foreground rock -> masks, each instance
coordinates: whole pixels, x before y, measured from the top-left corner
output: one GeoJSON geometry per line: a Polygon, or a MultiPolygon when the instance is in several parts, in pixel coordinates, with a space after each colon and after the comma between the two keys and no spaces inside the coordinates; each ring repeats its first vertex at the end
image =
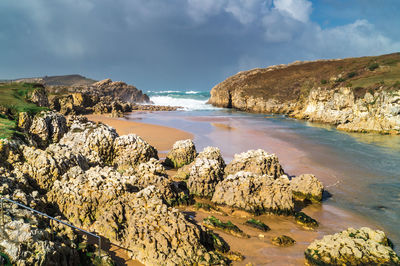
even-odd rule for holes
{"type": "Polygon", "coordinates": [[[271,239],[271,243],[274,245],[278,246],[283,247],[293,246],[296,242],[293,238],[290,237],[285,235],[280,235],[282,236],[278,236],[271,239]]]}
{"type": "Polygon", "coordinates": [[[189,175],[188,182],[187,182],[190,193],[197,196],[210,198],[214,195],[215,188],[218,183],[223,180],[223,169],[220,162],[216,160],[203,158],[200,157],[195,159],[190,169],[189,175]]]}
{"type": "Polygon", "coordinates": [[[235,154],[234,159],[226,166],[225,171],[226,175],[234,174],[240,171],[252,172],[253,174],[267,175],[271,176],[276,179],[281,176],[284,172],[282,168],[276,155],[274,154],[269,154],[263,150],[259,149],[257,150],[250,150],[246,152],[239,154],[235,154]]]}
{"type": "Polygon", "coordinates": [[[392,249],[391,245],[384,232],[377,230],[373,230],[364,226],[358,230],[351,228],[336,234],[324,236],[321,240],[316,240],[312,242],[305,252],[306,260],[312,265],[400,265],[400,260],[396,253],[392,249]]]}
{"type": "Polygon", "coordinates": [[[310,174],[303,174],[291,180],[291,186],[293,193],[294,199],[302,201],[307,200],[311,201],[312,202],[319,202],[322,200],[322,196],[324,188],[322,184],[314,175],[310,174]]]}
{"type": "Polygon", "coordinates": [[[270,212],[280,214],[290,214],[293,212],[294,206],[290,184],[287,176],[282,176],[276,179],[270,176],[251,173],[242,171],[237,173],[234,175],[230,175],[221,182],[217,184],[212,200],[212,202],[229,206],[241,209],[258,214],[259,213],[270,212]]]}
{"type": "Polygon", "coordinates": [[[174,168],[179,168],[185,165],[190,164],[194,160],[197,155],[196,149],[194,144],[192,140],[188,139],[186,140],[181,140],[174,143],[172,150],[168,153],[166,157],[165,164],[174,168]]]}

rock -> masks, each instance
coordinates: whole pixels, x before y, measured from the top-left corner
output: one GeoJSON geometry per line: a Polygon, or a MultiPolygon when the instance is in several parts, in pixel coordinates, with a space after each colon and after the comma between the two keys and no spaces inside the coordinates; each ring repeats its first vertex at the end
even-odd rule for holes
{"type": "Polygon", "coordinates": [[[211,229],[219,229],[228,233],[234,236],[242,238],[248,238],[251,236],[249,236],[243,232],[240,228],[235,225],[230,221],[226,222],[223,222],[217,218],[213,216],[210,216],[204,219],[203,220],[203,225],[208,228],[211,229]]]}
{"type": "Polygon", "coordinates": [[[188,182],[187,182],[190,193],[194,195],[203,197],[207,197],[211,198],[214,192],[216,186],[219,182],[223,180],[223,168],[221,168],[219,162],[216,160],[212,160],[201,158],[196,158],[190,170],[189,175],[188,182]]]}
{"type": "Polygon", "coordinates": [[[112,164],[114,157],[114,141],[118,136],[114,128],[112,128],[103,124],[90,122],[82,123],[83,122],[79,119],[68,123],[70,123],[70,129],[66,135],[60,140],[60,144],[67,146],[74,150],[77,153],[79,153],[85,157],[91,165],[97,165],[112,164]]]}
{"type": "Polygon", "coordinates": [[[197,155],[195,146],[192,140],[188,139],[186,140],[182,140],[175,142],[171,151],[167,154],[165,162],[166,165],[176,168],[179,168],[185,165],[189,164],[195,159],[196,155],[197,155]]]}
{"type": "Polygon", "coordinates": [[[278,246],[285,247],[292,246],[297,242],[292,238],[291,237],[284,235],[280,235],[282,236],[278,236],[271,239],[272,244],[278,246]]]}
{"type": "Polygon", "coordinates": [[[113,147],[114,151],[113,165],[120,170],[124,170],[128,168],[136,166],[140,163],[149,161],[152,157],[158,159],[157,151],[154,147],[150,145],[140,137],[134,134],[130,134],[115,138],[113,147]]]}
{"type": "Polygon", "coordinates": [[[256,213],[271,212],[281,214],[291,214],[294,208],[294,204],[292,198],[292,193],[288,178],[284,175],[276,179],[266,175],[259,175],[252,173],[240,171],[234,175],[230,175],[222,181],[217,184],[212,200],[212,202],[229,206],[245,210],[249,212],[256,213]]]}
{"type": "Polygon", "coordinates": [[[262,231],[266,232],[271,230],[267,225],[260,221],[255,219],[251,219],[247,220],[245,224],[258,229],[262,231]]]}
{"type": "Polygon", "coordinates": [[[0,166],[2,166],[9,169],[12,169],[14,164],[21,161],[23,157],[20,148],[21,143],[19,141],[3,139],[0,139],[0,166]]]}
{"type": "Polygon", "coordinates": [[[49,105],[47,94],[44,87],[37,87],[32,93],[30,96],[29,101],[30,101],[35,104],[42,107],[48,107],[49,105]]]}
{"type": "Polygon", "coordinates": [[[320,240],[316,240],[309,245],[305,252],[305,256],[308,263],[312,265],[395,265],[400,265],[400,260],[398,256],[393,250],[389,241],[384,232],[377,230],[373,230],[367,227],[363,227],[359,229],[348,228],[348,229],[333,235],[326,235],[320,240]]]}
{"type": "Polygon", "coordinates": [[[24,132],[28,132],[32,124],[32,119],[27,112],[21,112],[19,113],[18,122],[18,127],[22,129],[24,132]]]}
{"type": "Polygon", "coordinates": [[[224,169],[226,165],[224,159],[223,159],[219,148],[215,147],[209,147],[211,146],[204,148],[203,151],[198,154],[197,158],[202,158],[214,160],[217,160],[221,168],[224,169]]]}
{"type": "Polygon", "coordinates": [[[188,179],[190,175],[190,171],[193,165],[193,161],[192,163],[183,166],[179,168],[174,176],[174,179],[182,180],[186,180],[188,179]]]}
{"type": "Polygon", "coordinates": [[[33,117],[32,123],[29,129],[29,135],[34,145],[38,147],[43,149],[47,147],[51,143],[55,143],[59,141],[67,131],[66,121],[65,117],[52,111],[42,111],[33,117]]]}
{"type": "Polygon", "coordinates": [[[23,147],[24,163],[15,165],[18,170],[34,179],[42,189],[48,189],[53,185],[54,181],[58,179],[72,167],[77,166],[84,170],[88,169],[88,163],[85,157],[80,154],[76,154],[72,149],[67,146],[52,144],[45,151],[26,146],[23,147]]]}
{"type": "Polygon", "coordinates": [[[303,212],[296,212],[294,216],[295,216],[295,221],[302,226],[307,229],[314,229],[318,227],[319,225],[319,223],[314,219],[309,216],[303,212]]]}
{"type": "Polygon", "coordinates": [[[246,152],[239,154],[235,154],[233,161],[228,164],[225,169],[225,174],[228,175],[234,174],[240,171],[252,172],[253,174],[268,175],[274,177],[275,179],[281,176],[284,172],[281,166],[277,157],[273,154],[269,154],[263,150],[260,149],[256,150],[250,150],[246,152]]]}
{"type": "Polygon", "coordinates": [[[322,199],[322,195],[324,188],[322,184],[314,175],[310,174],[304,174],[292,179],[290,183],[293,192],[293,196],[295,200],[301,200],[299,201],[309,200],[312,202],[320,202],[322,199]]]}

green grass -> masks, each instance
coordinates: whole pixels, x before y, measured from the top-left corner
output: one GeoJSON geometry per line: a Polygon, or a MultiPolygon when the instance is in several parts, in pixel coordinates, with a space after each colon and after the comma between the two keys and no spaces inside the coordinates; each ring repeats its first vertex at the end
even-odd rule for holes
{"type": "Polygon", "coordinates": [[[18,119],[19,112],[26,112],[33,115],[43,110],[47,110],[47,108],[38,106],[33,103],[31,103],[27,100],[35,89],[41,89],[41,84],[21,83],[6,83],[4,84],[0,84],[0,139],[10,139],[17,135],[20,135],[21,133],[17,131],[16,127],[18,119]]]}
{"type": "Polygon", "coordinates": [[[33,115],[43,110],[45,110],[48,108],[40,107],[33,103],[28,103],[27,99],[32,93],[35,90],[40,88],[40,84],[24,83],[9,83],[0,85],[0,105],[10,110],[11,114],[16,117],[21,112],[26,112],[33,115]]]}

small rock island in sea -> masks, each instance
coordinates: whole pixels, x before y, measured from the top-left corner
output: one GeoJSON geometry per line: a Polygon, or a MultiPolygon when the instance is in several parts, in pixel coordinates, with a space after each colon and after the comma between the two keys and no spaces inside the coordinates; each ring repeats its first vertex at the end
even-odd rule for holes
{"type": "MultiPolygon", "coordinates": [[[[150,104],[149,97],[127,83],[108,80],[97,82],[72,76],[35,80],[25,80],[0,84],[0,192],[1,196],[98,235],[102,238],[101,257],[97,257],[96,241],[87,241],[87,236],[69,227],[6,202],[3,207],[0,241],[0,265],[114,265],[115,252],[109,250],[110,243],[123,248],[128,257],[146,265],[228,265],[245,259],[247,255],[232,249],[230,243],[255,238],[265,238],[265,245],[274,245],[278,250],[297,246],[297,240],[289,234],[274,234],[274,228],[268,226],[268,219],[259,220],[260,215],[282,218],[285,222],[298,224],[304,231],[318,230],[319,222],[302,211],[305,205],[320,204],[323,199],[324,186],[312,172],[293,177],[285,172],[276,155],[260,149],[251,150],[235,155],[232,161],[225,162],[218,147],[207,147],[199,153],[191,139],[176,142],[166,156],[166,161],[159,160],[157,150],[139,136],[132,134],[119,136],[116,130],[104,124],[90,121],[81,114],[107,113],[117,117],[133,110],[176,110],[177,108],[138,104],[150,104]],[[249,219],[244,223],[232,222],[234,212],[245,213],[249,219]],[[194,220],[193,213],[205,216],[201,222],[194,220]],[[74,80],[73,84],[66,84],[64,79],[74,80]],[[255,229],[258,235],[248,234],[255,229]]],[[[283,102],[281,92],[267,90],[250,94],[250,88],[260,86],[269,76],[278,73],[285,75],[307,64],[337,64],[346,64],[347,60],[309,62],[254,70],[237,74],[213,88],[210,102],[216,105],[236,108],[247,111],[285,113],[295,117],[328,122],[346,130],[369,131],[398,134],[399,124],[399,97],[397,84],[389,88],[382,86],[373,91],[350,88],[345,81],[357,83],[357,78],[372,74],[361,57],[357,75],[330,73],[321,84],[293,94],[291,99],[283,102]],[[372,123],[364,117],[374,115],[372,123]],[[249,84],[243,90],[241,84],[249,84]]],[[[393,245],[384,232],[366,227],[352,228],[313,240],[304,252],[304,262],[309,265],[400,265],[400,259],[393,249],[393,245]]]]}

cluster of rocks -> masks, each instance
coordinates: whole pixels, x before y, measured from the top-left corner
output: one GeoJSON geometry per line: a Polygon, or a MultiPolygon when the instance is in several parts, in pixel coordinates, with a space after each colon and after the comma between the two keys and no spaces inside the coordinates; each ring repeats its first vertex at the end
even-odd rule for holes
{"type": "Polygon", "coordinates": [[[181,180],[187,180],[189,190],[192,195],[209,198],[215,203],[241,209],[255,213],[272,212],[282,214],[292,214],[294,210],[294,200],[304,200],[321,201],[323,189],[321,182],[313,175],[302,175],[291,180],[285,175],[276,155],[267,153],[263,150],[251,150],[240,154],[236,154],[231,162],[226,165],[218,148],[212,147],[207,147],[196,156],[196,150],[194,144],[191,140],[177,141],[167,156],[166,163],[171,166],[179,167],[175,178],[181,180]]]}
{"type": "MultiPolygon", "coordinates": [[[[96,114],[104,114],[109,113],[113,116],[118,117],[123,116],[123,113],[130,112],[134,110],[157,111],[170,111],[177,110],[179,107],[162,106],[150,105],[151,102],[148,96],[133,86],[120,81],[113,82],[111,79],[107,79],[88,85],[67,88],[67,92],[55,94],[49,96],[49,102],[48,106],[64,115],[71,115],[95,113],[96,114]]],[[[50,89],[50,93],[54,88],[50,89]]]]}
{"type": "MultiPolygon", "coordinates": [[[[149,265],[204,264],[226,264],[226,258],[209,247],[210,236],[205,229],[188,221],[173,205],[190,202],[189,192],[184,182],[176,182],[170,179],[157,157],[157,150],[138,136],[134,135],[118,136],[114,129],[100,123],[93,123],[82,117],[72,116],[67,119],[61,115],[46,110],[32,117],[21,115],[20,128],[29,135],[32,131],[38,136],[29,140],[30,144],[7,141],[0,141],[0,168],[8,174],[2,174],[1,194],[53,216],[59,216],[75,225],[103,236],[112,242],[129,250],[131,257],[149,265]],[[39,201],[32,197],[40,197],[39,201]]],[[[15,227],[7,217],[6,226],[7,233],[16,237],[20,234],[26,237],[16,246],[9,245],[10,240],[0,236],[0,249],[4,249],[13,263],[23,260],[31,261],[38,254],[45,254],[33,262],[75,265],[79,264],[79,257],[75,254],[78,250],[74,240],[78,236],[64,237],[61,229],[55,233],[57,241],[51,242],[49,233],[37,232],[30,227],[15,227]],[[30,229],[33,234],[27,234],[17,228],[30,229]],[[14,250],[27,250],[23,255],[14,250]]],[[[39,221],[38,230],[49,230],[49,224],[39,221]]],[[[26,220],[36,216],[23,213],[21,217],[26,220]]]]}

